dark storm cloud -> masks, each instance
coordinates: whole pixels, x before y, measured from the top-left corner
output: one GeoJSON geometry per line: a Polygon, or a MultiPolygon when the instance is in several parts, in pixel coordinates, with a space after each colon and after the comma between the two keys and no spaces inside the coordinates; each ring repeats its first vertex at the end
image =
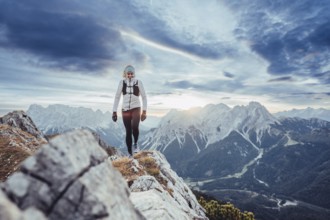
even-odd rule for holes
{"type": "Polygon", "coordinates": [[[187,53],[198,56],[199,57],[209,59],[214,59],[214,60],[222,58],[226,56],[232,56],[235,54],[235,50],[222,44],[221,42],[214,43],[206,43],[200,44],[189,42],[190,41],[183,42],[180,40],[174,38],[166,33],[166,31],[157,29],[159,30],[154,30],[153,29],[152,34],[148,34],[148,38],[154,39],[154,41],[172,48],[178,49],[187,53]]]}
{"type": "Polygon", "coordinates": [[[276,36],[272,39],[267,41],[260,41],[264,43],[257,43],[252,46],[252,49],[256,51],[260,54],[266,59],[271,62],[271,63],[268,69],[270,73],[279,74],[286,74],[290,73],[295,70],[297,69],[289,63],[284,53],[285,52],[284,50],[285,46],[282,40],[278,40],[276,36]]]}
{"type": "Polygon", "coordinates": [[[221,42],[201,42],[197,43],[175,36],[163,20],[151,14],[142,7],[130,2],[122,1],[96,1],[92,4],[88,1],[66,1],[62,0],[52,1],[46,1],[28,0],[22,1],[0,0],[0,46],[9,50],[16,50],[31,55],[30,60],[35,64],[50,67],[76,71],[101,71],[120,59],[128,59],[143,62],[146,56],[130,47],[123,39],[118,28],[129,31],[133,30],[145,38],[168,47],[177,49],[193,55],[209,59],[217,59],[235,54],[235,50],[221,42]]]}
{"type": "Polygon", "coordinates": [[[321,83],[326,84],[330,84],[330,71],[325,71],[327,72],[321,72],[314,74],[314,77],[318,78],[321,82],[321,83]]]}
{"type": "Polygon", "coordinates": [[[224,76],[228,77],[229,78],[233,78],[236,76],[234,74],[224,71],[224,76]]]}
{"type": "Polygon", "coordinates": [[[320,49],[325,47],[329,48],[330,46],[330,20],[328,20],[328,21],[323,24],[322,24],[315,29],[315,31],[313,31],[309,37],[310,42],[316,47],[320,47],[320,49]]]}
{"type": "Polygon", "coordinates": [[[194,88],[197,86],[189,81],[183,80],[180,81],[168,82],[165,83],[165,86],[167,86],[175,88],[184,89],[194,88]]]}
{"type": "MultiPolygon", "coordinates": [[[[127,49],[118,31],[110,26],[106,26],[84,7],[83,1],[36,1],[32,0],[20,1],[16,1],[2,0],[0,10],[0,25],[2,36],[0,36],[0,46],[10,50],[20,50],[36,56],[39,64],[63,69],[83,71],[93,71],[101,70],[105,68],[117,59],[117,55],[123,54],[127,49]]],[[[137,53],[133,54],[138,60],[141,55],[137,53]]]]}
{"type": "Polygon", "coordinates": [[[330,92],[328,93],[317,93],[310,92],[306,93],[292,93],[292,95],[323,95],[330,96],[330,92]]]}
{"type": "Polygon", "coordinates": [[[285,81],[283,82],[287,81],[289,82],[293,81],[292,77],[288,76],[284,76],[286,77],[273,78],[275,79],[268,80],[268,82],[282,82],[285,81]]]}
{"type": "Polygon", "coordinates": [[[290,98],[290,96],[295,97],[302,97],[306,99],[323,100],[328,100],[330,95],[330,91],[329,93],[321,93],[305,92],[301,92],[299,93],[290,93],[289,96],[290,98]]]}
{"type": "MultiPolygon", "coordinates": [[[[268,69],[269,73],[277,75],[286,74],[295,74],[316,77],[317,74],[322,73],[322,67],[328,64],[330,60],[330,1],[326,0],[313,1],[305,0],[295,0],[291,1],[281,0],[227,0],[227,5],[232,8],[233,12],[241,15],[241,20],[239,26],[235,32],[237,38],[249,40],[252,44],[251,48],[271,63],[268,69]]],[[[325,83],[330,83],[327,79],[325,83]]]]}

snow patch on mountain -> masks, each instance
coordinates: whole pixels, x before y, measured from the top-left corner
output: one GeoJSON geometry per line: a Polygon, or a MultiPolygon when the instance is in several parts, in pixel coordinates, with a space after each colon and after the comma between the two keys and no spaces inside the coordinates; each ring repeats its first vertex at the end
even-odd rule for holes
{"type": "Polygon", "coordinates": [[[285,145],[283,146],[287,147],[289,146],[293,146],[300,143],[292,139],[288,133],[286,134],[287,140],[287,141],[285,145]]]}

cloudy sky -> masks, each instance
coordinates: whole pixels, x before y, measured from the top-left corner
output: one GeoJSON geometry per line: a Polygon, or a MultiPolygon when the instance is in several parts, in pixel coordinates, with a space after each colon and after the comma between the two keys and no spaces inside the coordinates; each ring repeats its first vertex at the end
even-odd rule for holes
{"type": "Polygon", "coordinates": [[[61,0],[51,1],[29,0],[0,0],[0,115],[13,110],[27,110],[30,105],[36,103],[46,107],[50,104],[62,104],[111,111],[114,97],[124,67],[128,64],[135,66],[138,79],[142,80],[148,96],[148,112],[155,115],[167,113],[170,108],[186,109],[211,103],[224,103],[231,107],[237,105],[245,105],[252,101],[261,102],[270,112],[309,107],[330,109],[330,0],[210,0],[206,1],[192,0],[144,0],[61,0]]]}

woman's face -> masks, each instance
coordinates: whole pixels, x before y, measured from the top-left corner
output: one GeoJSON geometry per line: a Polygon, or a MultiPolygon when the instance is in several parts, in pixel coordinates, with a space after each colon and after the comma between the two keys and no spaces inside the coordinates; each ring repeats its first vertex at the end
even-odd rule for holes
{"type": "Polygon", "coordinates": [[[129,79],[133,78],[133,73],[131,72],[127,72],[127,78],[129,79]]]}

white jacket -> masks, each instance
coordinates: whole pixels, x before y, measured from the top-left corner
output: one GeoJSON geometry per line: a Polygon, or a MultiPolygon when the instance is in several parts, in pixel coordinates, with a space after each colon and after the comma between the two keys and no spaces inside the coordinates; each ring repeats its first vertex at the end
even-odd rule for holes
{"type": "Polygon", "coordinates": [[[146,111],[147,109],[147,99],[145,91],[142,82],[137,79],[134,78],[130,79],[125,79],[120,81],[118,87],[115,97],[113,108],[113,112],[117,112],[117,110],[120,100],[122,94],[123,96],[122,111],[125,111],[139,107],[141,107],[140,96],[141,94],[142,100],[142,110],[146,111]],[[138,87],[139,93],[139,95],[134,94],[134,86],[138,87]],[[123,89],[126,82],[126,93],[125,95],[123,89]]]}

